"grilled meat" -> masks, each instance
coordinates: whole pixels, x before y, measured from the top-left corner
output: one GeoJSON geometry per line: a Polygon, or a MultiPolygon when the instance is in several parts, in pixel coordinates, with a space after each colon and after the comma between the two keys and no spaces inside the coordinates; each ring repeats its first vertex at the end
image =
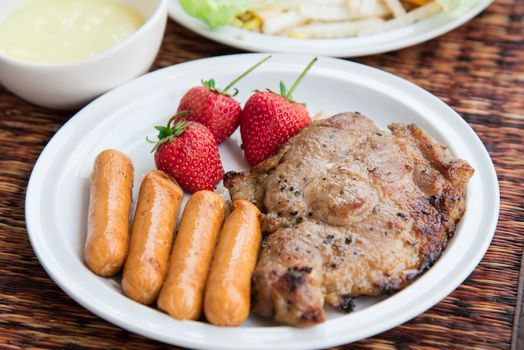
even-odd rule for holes
{"type": "Polygon", "coordinates": [[[374,296],[399,290],[405,286],[440,256],[464,211],[466,185],[474,171],[467,162],[453,157],[447,149],[414,124],[393,124],[389,126],[390,131],[382,131],[369,119],[357,113],[346,113],[313,123],[287,142],[277,154],[246,173],[227,173],[224,182],[233,199],[248,199],[263,211],[262,228],[269,235],[253,277],[255,311],[264,316],[272,316],[278,321],[292,325],[307,326],[325,321],[324,302],[343,311],[351,311],[353,298],[365,295],[374,296]]]}

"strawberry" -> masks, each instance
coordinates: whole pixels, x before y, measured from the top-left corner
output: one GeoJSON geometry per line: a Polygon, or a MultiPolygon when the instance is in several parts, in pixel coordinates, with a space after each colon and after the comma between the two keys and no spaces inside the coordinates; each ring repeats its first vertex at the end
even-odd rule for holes
{"type": "MultiPolygon", "coordinates": [[[[202,190],[213,190],[222,179],[224,172],[215,138],[211,132],[204,126],[200,123],[181,120],[172,125],[174,121],[180,117],[178,114],[169,120],[167,126],[156,126],[155,128],[158,132],[158,138],[152,152],[155,152],[154,158],[157,168],[165,172],[175,179],[184,190],[191,193],[202,190]]],[[[148,142],[155,143],[151,141],[147,139],[148,142]]]]}
{"type": "Polygon", "coordinates": [[[208,128],[215,136],[217,143],[219,144],[229,138],[239,125],[239,120],[241,112],[240,104],[233,98],[238,92],[237,88],[232,96],[228,92],[236,83],[254,70],[272,57],[270,55],[259,62],[234,80],[222,90],[216,87],[214,79],[206,81],[202,81],[202,86],[193,87],[184,95],[180,102],[177,112],[188,111],[189,113],[183,117],[191,121],[199,122],[208,128]]]}
{"type": "Polygon", "coordinates": [[[272,155],[287,141],[301,130],[312,122],[310,115],[305,105],[297,102],[293,100],[292,94],[308,72],[318,59],[314,58],[309,64],[295,82],[290,90],[286,92],[286,87],[284,83],[280,81],[280,94],[270,91],[259,91],[254,93],[248,100],[245,105],[241,115],[240,128],[245,157],[249,164],[253,166],[258,164],[272,155]]]}

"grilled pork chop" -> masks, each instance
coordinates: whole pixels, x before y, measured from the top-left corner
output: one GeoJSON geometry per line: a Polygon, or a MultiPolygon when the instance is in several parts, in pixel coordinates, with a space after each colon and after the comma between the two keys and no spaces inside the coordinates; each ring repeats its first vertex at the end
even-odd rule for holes
{"type": "Polygon", "coordinates": [[[401,289],[439,257],[445,247],[465,209],[464,198],[466,185],[474,171],[467,162],[453,157],[446,148],[415,125],[393,124],[389,126],[390,132],[382,131],[369,119],[357,113],[346,113],[313,123],[287,142],[276,155],[247,172],[226,174],[224,182],[233,199],[247,199],[257,205],[265,214],[262,219],[263,231],[270,233],[253,277],[255,312],[265,316],[274,316],[276,320],[291,325],[306,326],[325,321],[324,302],[340,310],[351,311],[354,297],[366,295],[373,296],[401,289]]]}

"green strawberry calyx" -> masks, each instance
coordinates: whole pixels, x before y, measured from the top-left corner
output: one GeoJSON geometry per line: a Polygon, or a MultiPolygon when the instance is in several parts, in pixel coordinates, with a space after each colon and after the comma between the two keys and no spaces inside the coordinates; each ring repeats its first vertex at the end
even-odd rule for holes
{"type": "Polygon", "coordinates": [[[214,79],[202,80],[202,85],[207,88],[213,92],[229,97],[235,97],[238,93],[238,89],[234,88],[233,94],[228,93],[228,90],[232,88],[237,83],[242,79],[271,58],[273,56],[267,56],[259,61],[253,66],[236,78],[231,82],[223,89],[216,87],[216,83],[214,79]]]}
{"type": "MultiPolygon", "coordinates": [[[[288,91],[285,84],[283,81],[280,81],[279,87],[280,89],[280,96],[281,96],[288,100],[292,102],[296,102],[293,97],[293,94],[299,85],[311,69],[316,62],[318,61],[318,57],[313,58],[309,63],[296,80],[288,91]]],[[[268,89],[269,92],[276,93],[272,91],[268,89]]],[[[305,103],[301,103],[299,104],[305,105],[305,103]]]]}
{"type": "Polygon", "coordinates": [[[162,144],[168,141],[171,142],[175,139],[174,138],[182,135],[187,127],[191,124],[183,118],[181,119],[179,118],[186,114],[190,112],[186,111],[181,111],[170,118],[166,126],[155,126],[154,128],[158,131],[157,140],[151,140],[146,136],[146,142],[155,144],[151,151],[152,153],[156,151],[162,144]],[[176,122],[173,126],[173,124],[176,120],[176,122]]]}

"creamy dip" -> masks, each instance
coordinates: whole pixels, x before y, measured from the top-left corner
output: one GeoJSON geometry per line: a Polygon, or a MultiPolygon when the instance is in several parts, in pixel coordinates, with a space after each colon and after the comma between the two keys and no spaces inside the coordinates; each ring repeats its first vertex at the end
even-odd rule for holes
{"type": "Polygon", "coordinates": [[[82,60],[108,49],[130,36],[144,23],[144,19],[136,9],[129,5],[112,0],[28,0],[0,23],[0,52],[15,59],[28,62],[56,64],[82,60]]]}

